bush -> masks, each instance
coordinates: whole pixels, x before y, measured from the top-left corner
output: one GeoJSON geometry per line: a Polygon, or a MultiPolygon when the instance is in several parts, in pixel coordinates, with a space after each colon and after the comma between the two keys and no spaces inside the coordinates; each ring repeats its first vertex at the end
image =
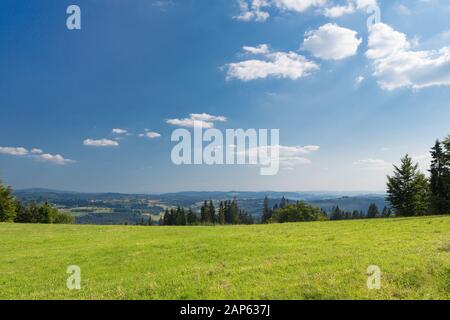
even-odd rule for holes
{"type": "Polygon", "coordinates": [[[297,222],[314,221],[320,221],[327,220],[326,216],[321,209],[310,205],[304,202],[298,202],[295,204],[289,204],[282,208],[275,209],[270,222],[275,223],[297,222]]]}

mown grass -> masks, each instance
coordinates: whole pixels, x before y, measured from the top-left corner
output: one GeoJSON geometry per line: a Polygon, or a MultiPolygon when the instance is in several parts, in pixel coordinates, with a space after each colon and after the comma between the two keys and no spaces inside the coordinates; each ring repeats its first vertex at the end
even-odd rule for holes
{"type": "Polygon", "coordinates": [[[275,225],[209,227],[157,227],[0,224],[0,299],[450,299],[450,216],[419,218],[306,223],[275,225]],[[81,266],[82,288],[78,291],[69,291],[66,286],[66,270],[69,265],[81,266]],[[378,265],[382,271],[382,286],[380,290],[368,290],[366,269],[370,265],[378,265]]]}

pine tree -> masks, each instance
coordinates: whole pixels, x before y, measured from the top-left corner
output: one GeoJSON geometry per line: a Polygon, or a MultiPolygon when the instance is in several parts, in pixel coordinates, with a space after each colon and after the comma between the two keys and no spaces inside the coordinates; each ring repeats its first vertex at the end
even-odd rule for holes
{"type": "Polygon", "coordinates": [[[430,208],[434,214],[444,214],[447,210],[447,204],[448,200],[446,199],[445,180],[447,173],[445,154],[441,143],[438,139],[435,144],[431,150],[431,155],[432,159],[430,171],[430,208]]]}
{"type": "Polygon", "coordinates": [[[225,223],[227,224],[231,224],[232,222],[231,212],[231,208],[230,201],[225,201],[224,206],[225,223]]]}
{"type": "Polygon", "coordinates": [[[236,198],[234,198],[230,205],[230,209],[231,221],[232,224],[239,224],[239,210],[236,198]]]}
{"type": "Polygon", "coordinates": [[[0,181],[0,222],[13,222],[15,218],[16,214],[16,202],[12,194],[12,189],[9,187],[4,187],[1,180],[0,181]]]}
{"type": "Polygon", "coordinates": [[[194,212],[193,212],[191,208],[189,208],[186,219],[188,221],[186,221],[188,225],[195,225],[197,222],[197,217],[194,212]]]}
{"type": "Polygon", "coordinates": [[[204,203],[201,207],[200,212],[200,219],[202,223],[206,223],[207,219],[207,203],[205,200],[204,203]]]}
{"type": "Polygon", "coordinates": [[[381,216],[385,218],[390,217],[391,213],[391,212],[389,208],[385,206],[383,209],[382,214],[381,212],[381,216]]]}
{"type": "Polygon", "coordinates": [[[360,216],[360,214],[358,210],[354,210],[352,213],[352,217],[350,218],[354,219],[358,219],[362,218],[360,216]]]}
{"type": "Polygon", "coordinates": [[[225,224],[225,208],[223,202],[221,201],[219,205],[218,218],[218,223],[222,225],[225,224]]]}
{"type": "Polygon", "coordinates": [[[288,199],[287,201],[286,198],[283,196],[280,202],[280,208],[282,209],[286,207],[288,203],[288,199]]]}
{"type": "Polygon", "coordinates": [[[333,207],[331,212],[330,219],[331,220],[342,220],[343,218],[343,214],[339,206],[334,206],[336,207],[333,207]]]}
{"type": "Polygon", "coordinates": [[[367,216],[367,218],[375,218],[379,216],[379,210],[376,204],[375,203],[371,203],[368,209],[367,216]]]}
{"type": "Polygon", "coordinates": [[[209,205],[209,220],[211,223],[215,223],[216,222],[215,209],[214,205],[213,204],[212,200],[210,200],[209,205]]]}
{"type": "Polygon", "coordinates": [[[272,215],[272,212],[269,206],[269,200],[267,196],[264,199],[263,207],[262,218],[261,217],[262,223],[267,223],[270,219],[272,215]]]}
{"type": "Polygon", "coordinates": [[[412,158],[407,154],[401,161],[400,167],[394,166],[394,176],[388,176],[387,191],[387,200],[395,211],[395,214],[399,216],[411,216],[424,215],[428,213],[428,203],[429,197],[428,186],[428,182],[425,175],[418,170],[418,164],[414,164],[412,158]]]}

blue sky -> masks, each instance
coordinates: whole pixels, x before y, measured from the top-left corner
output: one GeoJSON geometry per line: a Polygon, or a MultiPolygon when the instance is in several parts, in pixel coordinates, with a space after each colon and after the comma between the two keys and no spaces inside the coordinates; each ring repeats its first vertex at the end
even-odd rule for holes
{"type": "Polygon", "coordinates": [[[307,0],[236,0],[180,0],[19,1],[5,0],[0,2],[0,177],[15,188],[41,187],[79,191],[159,192],[190,190],[384,190],[385,177],[401,156],[408,152],[426,169],[427,153],[434,140],[450,135],[450,25],[450,6],[444,0],[378,1],[382,20],[369,31],[366,24],[368,7],[374,0],[315,1],[307,0]],[[276,176],[260,176],[256,166],[175,166],[171,161],[171,134],[191,113],[226,117],[227,121],[213,121],[216,128],[280,128],[280,145],[294,152],[294,165],[284,166],[276,176]],[[68,30],[66,9],[71,3],[81,7],[81,30],[68,30]],[[304,146],[317,146],[314,152],[304,152],[304,146]]]}

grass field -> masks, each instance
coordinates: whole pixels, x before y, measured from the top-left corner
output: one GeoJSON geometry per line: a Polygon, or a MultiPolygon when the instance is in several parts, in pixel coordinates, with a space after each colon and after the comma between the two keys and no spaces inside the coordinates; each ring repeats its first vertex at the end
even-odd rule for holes
{"type": "Polygon", "coordinates": [[[301,223],[297,224],[214,227],[158,227],[0,224],[0,299],[306,299],[450,299],[450,216],[422,218],[301,223]],[[66,270],[69,265],[78,265],[81,269],[81,290],[69,291],[66,286],[66,270]],[[382,272],[381,290],[368,290],[366,269],[370,265],[378,265],[382,272]]]}

